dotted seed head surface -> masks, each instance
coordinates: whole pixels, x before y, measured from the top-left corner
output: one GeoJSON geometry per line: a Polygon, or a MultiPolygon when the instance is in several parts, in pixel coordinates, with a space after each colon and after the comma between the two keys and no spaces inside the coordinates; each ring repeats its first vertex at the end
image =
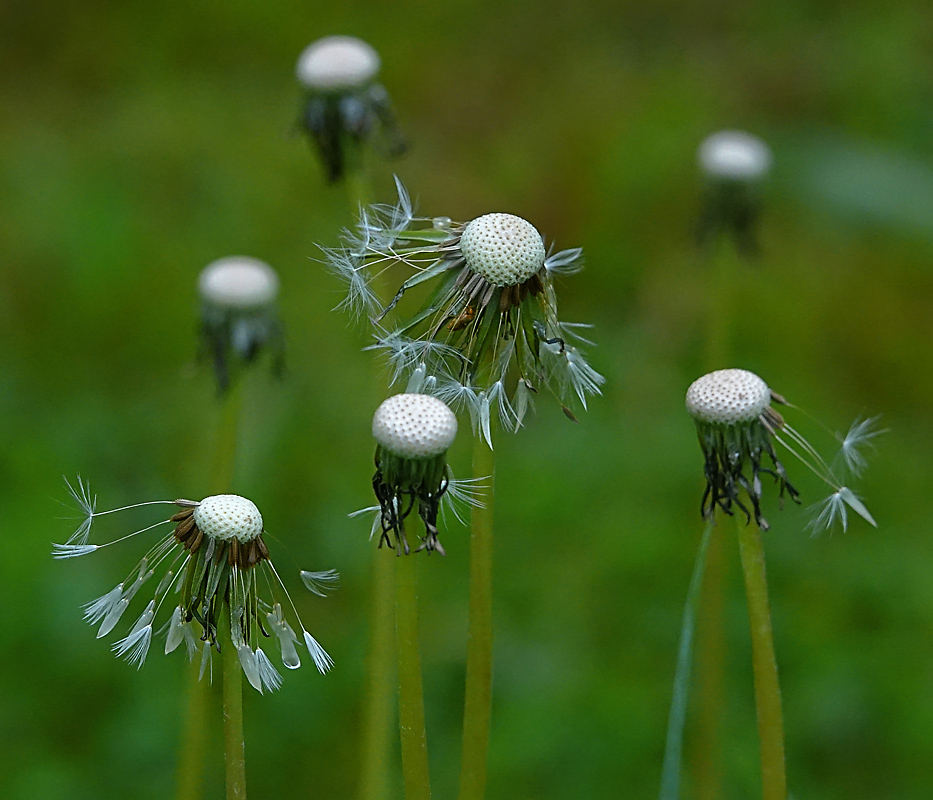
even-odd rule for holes
{"type": "Polygon", "coordinates": [[[524,283],[542,268],[546,255],[544,244],[541,235],[533,225],[521,217],[505,213],[490,213],[472,220],[465,226],[460,243],[460,249],[469,268],[483,277],[492,285],[505,287],[524,283]]]}
{"type": "Polygon", "coordinates": [[[257,259],[244,256],[231,256],[214,261],[202,270],[198,283],[200,295],[205,301],[221,307],[246,309],[263,306],[273,301],[278,293],[279,282],[276,272],[267,264],[257,259]]]}
{"type": "Polygon", "coordinates": [[[195,523],[204,535],[215,539],[226,540],[238,539],[242,543],[250,542],[261,534],[263,527],[262,517],[256,505],[248,499],[237,495],[225,494],[206,497],[195,508],[193,514],[195,523]]]}
{"type": "Polygon", "coordinates": [[[772,158],[770,149],[764,142],[752,135],[742,131],[724,130],[711,135],[701,143],[698,153],[698,160],[701,168],[709,177],[730,180],[755,180],[765,175],[770,169],[772,158]]]}
{"type": "Polygon", "coordinates": [[[310,89],[320,91],[335,91],[363,86],[375,77],[380,67],[380,58],[374,49],[367,43],[357,38],[348,36],[331,36],[315,41],[304,50],[299,57],[296,68],[296,74],[300,83],[310,89]]]}
{"type": "Polygon", "coordinates": [[[752,372],[741,369],[725,369],[709,373],[694,381],[688,389],[686,396],[686,408],[693,417],[703,422],[728,425],[756,420],[769,404],[771,397],[770,389],[762,379],[752,372]]]}
{"type": "Polygon", "coordinates": [[[410,393],[403,393],[391,397],[384,401],[376,411],[373,420],[373,436],[381,446],[395,455],[405,458],[422,459],[440,455],[448,449],[456,436],[457,422],[455,415],[443,401],[429,395],[410,393]]]}

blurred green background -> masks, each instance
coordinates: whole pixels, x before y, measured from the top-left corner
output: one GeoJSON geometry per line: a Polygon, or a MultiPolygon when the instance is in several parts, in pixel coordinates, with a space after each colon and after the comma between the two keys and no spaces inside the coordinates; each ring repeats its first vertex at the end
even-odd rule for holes
{"type": "MultiPolygon", "coordinates": [[[[306,623],[338,664],[325,678],[308,667],[289,673],[279,693],[246,696],[248,778],[253,797],[351,797],[357,783],[372,558],[367,523],[346,514],[371,502],[371,414],[381,397],[364,334],[334,312],[340,286],[320,265],[321,252],[353,218],[346,191],[324,186],[320,167],[293,127],[301,102],[293,64],[307,42],[336,32],[361,36],[376,46],[411,152],[393,165],[372,158],[374,197],[390,201],[396,170],[426,213],[464,220],[492,210],[519,213],[562,247],[584,246],[588,269],[560,286],[563,316],[596,324],[591,361],[608,380],[575,427],[544,397],[525,431],[499,438],[495,562],[496,661],[489,798],[639,798],[656,796],[682,605],[699,536],[702,459],[682,398],[690,381],[714,366],[744,366],[835,430],[862,414],[881,414],[886,427],[860,489],[880,525],[812,538],[804,525],[822,486],[790,456],[785,460],[805,504],[778,512],[773,496],[766,503],[768,567],[785,704],[789,782],[797,799],[930,797],[933,742],[933,549],[927,508],[933,379],[933,20],[925,2],[638,3],[634,2],[230,3],[13,2],[0,7],[0,525],[6,550],[0,561],[2,798],[171,797],[182,715],[183,657],[153,651],[141,672],[116,659],[81,619],[80,604],[109,590],[143,551],[135,541],[78,561],[52,562],[48,549],[71,532],[62,475],[87,477],[105,509],[142,500],[206,494],[217,408],[211,374],[195,360],[198,270],[217,257],[240,252],[265,259],[280,272],[290,371],[280,384],[259,370],[249,379],[234,490],[257,502],[306,623]],[[776,165],[766,189],[760,260],[736,272],[728,364],[704,363],[713,273],[691,238],[702,192],[694,155],[700,139],[723,126],[748,129],[772,145],[776,165]],[[294,566],[341,571],[342,589],[324,601],[300,591],[294,566]]],[[[467,530],[453,524],[444,537],[448,558],[422,558],[422,638],[430,752],[436,797],[453,797],[457,779],[466,625],[467,530]]],[[[747,625],[733,536],[728,552],[723,798],[755,797],[758,768],[747,625]]],[[[207,770],[210,798],[222,797],[221,737],[214,730],[207,770]]],[[[153,518],[101,519],[102,539],[153,518]]],[[[826,453],[833,439],[799,416],[797,426],[826,453]]],[[[468,473],[469,439],[461,435],[452,457],[459,475],[468,473]]],[[[698,764],[692,726],[687,739],[686,797],[698,764]]]]}

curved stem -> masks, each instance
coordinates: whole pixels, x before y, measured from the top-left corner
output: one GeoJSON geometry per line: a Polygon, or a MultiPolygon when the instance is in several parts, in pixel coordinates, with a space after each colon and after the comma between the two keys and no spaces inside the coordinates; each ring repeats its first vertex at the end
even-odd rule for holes
{"type": "Polygon", "coordinates": [[[683,740],[691,672],[693,641],[698,600],[702,584],[708,548],[714,527],[713,520],[708,520],[703,531],[690,582],[682,618],[681,632],[663,762],[660,800],[677,800],[679,793],[683,740]]]}
{"type": "Polygon", "coordinates": [[[431,796],[424,713],[424,705],[420,653],[418,641],[417,574],[419,559],[413,556],[396,557],[396,621],[399,691],[399,716],[403,777],[406,800],[429,800],[431,796]]]}
{"type": "Polygon", "coordinates": [[[780,689],[774,647],[765,570],[764,554],[759,527],[753,522],[746,524],[740,520],[738,539],[747,597],[750,622],[757,717],[760,744],[763,800],[787,800],[782,710],[780,689]]]}
{"type": "Polygon", "coordinates": [[[223,716],[226,795],[227,800],[246,800],[245,749],[242,698],[242,672],[238,655],[232,643],[230,635],[230,609],[225,606],[220,615],[218,635],[221,642],[223,686],[223,716]]]}
{"type": "Polygon", "coordinates": [[[484,505],[473,507],[471,519],[469,613],[461,772],[459,790],[459,800],[480,800],[484,797],[487,777],[487,759],[491,720],[492,684],[492,562],[494,475],[494,454],[480,435],[474,438],[473,463],[473,477],[489,477],[489,490],[484,505]]]}
{"type": "Polygon", "coordinates": [[[393,711],[392,674],[394,670],[393,659],[393,599],[395,592],[395,564],[388,552],[378,549],[373,566],[372,608],[366,703],[363,733],[363,751],[359,791],[360,800],[382,800],[388,795],[389,743],[393,711]]]}

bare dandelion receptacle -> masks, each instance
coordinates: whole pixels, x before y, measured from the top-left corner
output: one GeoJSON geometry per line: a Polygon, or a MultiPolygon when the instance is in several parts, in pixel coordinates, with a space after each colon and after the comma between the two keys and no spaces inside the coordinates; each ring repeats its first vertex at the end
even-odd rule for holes
{"type": "Polygon", "coordinates": [[[404,151],[405,143],[398,129],[388,92],[377,80],[381,64],[380,56],[371,45],[356,37],[335,35],[312,42],[300,55],[296,65],[296,77],[307,93],[299,125],[315,143],[329,181],[333,183],[341,179],[346,171],[348,156],[352,158],[364,143],[373,138],[392,156],[404,151]]]}
{"type": "Polygon", "coordinates": [[[705,461],[704,470],[706,484],[701,503],[701,513],[711,518],[717,509],[730,516],[735,506],[764,530],[770,528],[761,511],[762,475],[771,477],[778,486],[781,501],[786,496],[799,503],[799,492],[789,481],[784,465],[778,457],[774,445],[775,441],[804,464],[832,489],[817,519],[817,527],[829,527],[838,519],[845,528],[847,521],[845,507],[853,510],[874,526],[874,521],[867,509],[851,489],[844,485],[842,472],[832,467],[803,436],[772,407],[772,403],[792,408],[783,397],[773,392],[759,376],[745,369],[723,369],[706,374],[691,384],[686,393],[686,408],[694,420],[705,461]],[[750,511],[743,502],[745,498],[751,503],[750,511]]]}
{"type": "Polygon", "coordinates": [[[279,376],[284,368],[284,337],[276,306],[279,289],[279,279],[275,271],[263,261],[245,256],[232,256],[216,260],[203,269],[198,279],[198,289],[201,301],[201,338],[203,351],[211,358],[221,393],[226,391],[230,384],[235,366],[252,363],[265,348],[271,352],[273,372],[279,376]]]}
{"type": "Polygon", "coordinates": [[[380,506],[381,537],[379,545],[386,544],[407,555],[410,551],[405,531],[405,519],[416,506],[425,528],[425,536],[419,550],[445,552],[439,541],[437,521],[440,504],[449,486],[450,477],[446,454],[457,433],[457,421],[455,415],[441,400],[425,394],[405,393],[391,396],[379,406],[373,417],[373,434],[377,444],[375,456],[376,470],[373,480],[373,487],[380,506]]]}
{"type": "Polygon", "coordinates": [[[701,242],[710,242],[723,235],[732,237],[739,251],[747,255],[755,255],[758,250],[758,230],[761,213],[761,186],[771,169],[773,159],[771,151],[766,143],[750,133],[736,130],[722,130],[709,136],[700,144],[697,154],[698,165],[705,181],[703,204],[698,232],[701,242]]]}
{"type": "MultiPolygon", "coordinates": [[[[297,644],[303,644],[320,672],[326,672],[334,663],[304,626],[271,560],[264,538],[263,519],[257,507],[249,499],[233,494],[214,495],[200,500],[151,501],[102,512],[96,511],[96,499],[80,479],[72,492],[86,517],[69,541],[52,549],[56,559],[82,556],[165,525],[174,525],[172,532],[158,541],[135,566],[127,578],[103,596],[85,605],[85,620],[98,627],[98,639],[113,631],[136,594],[158,573],[162,574],[150,602],[124,638],[113,644],[114,652],[140,667],[146,659],[160,611],[169,617],[156,633],[164,635],[166,655],[184,643],[190,659],[201,651],[201,676],[211,668],[211,652],[231,645],[250,684],[260,692],[278,688],[283,680],[262,648],[265,641],[277,645],[283,665],[291,670],[300,666],[297,644]],[[138,507],[167,504],[179,508],[171,517],[101,545],[88,543],[92,523],[97,517],[138,507]],[[230,640],[221,641],[221,615],[229,615],[230,640]],[[300,640],[289,620],[297,620],[301,633],[300,640]]],[[[302,582],[318,595],[336,583],[336,572],[302,572],[302,582]]]]}
{"type": "Polygon", "coordinates": [[[534,397],[542,387],[556,395],[571,418],[567,404],[575,397],[585,408],[588,397],[600,393],[604,378],[590,366],[577,343],[589,343],[579,332],[589,326],[562,322],[558,317],[554,277],[574,274],[583,268],[582,249],[576,248],[549,254],[541,234],[530,222],[514,214],[489,213],[462,224],[445,217],[417,217],[403,185],[397,180],[398,205],[377,205],[363,210],[356,232],[345,232],[343,247],[326,251],[330,267],[348,286],[344,307],[373,321],[376,341],[372,348],[387,354],[394,382],[406,375],[408,391],[434,394],[456,410],[468,410],[474,429],[491,443],[492,420],[497,417],[501,426],[514,432],[522,425],[534,397]],[[412,273],[385,305],[373,289],[374,278],[396,263],[412,273]],[[434,287],[419,309],[410,310],[406,295],[421,285],[434,287]]]}

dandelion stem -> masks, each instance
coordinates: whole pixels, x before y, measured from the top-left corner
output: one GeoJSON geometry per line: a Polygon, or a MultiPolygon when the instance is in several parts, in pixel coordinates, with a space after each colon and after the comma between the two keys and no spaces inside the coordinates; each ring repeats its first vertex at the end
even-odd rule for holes
{"type": "Polygon", "coordinates": [[[177,800],[199,800],[203,793],[205,754],[208,729],[205,724],[208,714],[209,682],[199,680],[199,659],[194,659],[189,662],[185,680],[187,684],[186,691],[184,732],[182,739],[184,746],[180,749],[177,773],[177,800]]]}
{"type": "Polygon", "coordinates": [[[393,670],[394,644],[392,626],[392,600],[395,590],[395,562],[381,550],[376,552],[373,570],[371,629],[368,662],[368,680],[363,735],[363,752],[359,794],[360,800],[383,800],[388,796],[389,742],[393,711],[392,681],[390,676],[393,670]]]}
{"type": "MultiPolygon", "coordinates": [[[[709,547],[708,564],[698,608],[697,637],[697,686],[700,693],[696,737],[698,748],[695,787],[698,800],[718,800],[722,793],[720,770],[722,704],[724,696],[726,642],[723,630],[723,600],[725,592],[724,539],[722,533],[714,530],[709,547]]],[[[706,283],[708,291],[704,362],[708,370],[722,369],[730,362],[732,321],[736,307],[737,279],[741,263],[730,240],[714,243],[709,265],[710,278],[706,283]]]]}
{"type": "MultiPolygon", "coordinates": [[[[211,686],[207,680],[201,680],[198,659],[194,659],[187,672],[188,690],[186,694],[185,720],[178,760],[177,800],[200,800],[203,796],[204,768],[208,726],[208,700],[211,686]]],[[[211,492],[218,493],[228,491],[233,477],[242,396],[240,381],[236,381],[223,396],[220,404],[214,444],[210,486],[211,492]]]]}
{"type": "Polygon", "coordinates": [[[722,793],[721,783],[722,741],[722,720],[724,716],[725,658],[724,606],[726,579],[726,538],[721,527],[716,525],[713,529],[708,551],[706,571],[699,602],[700,617],[697,628],[697,679],[696,684],[698,696],[694,786],[697,800],[720,800],[722,793]]]}
{"type": "Polygon", "coordinates": [[[747,524],[737,514],[739,546],[746,589],[750,622],[755,692],[761,759],[763,800],[787,800],[784,741],[780,691],[774,647],[766,579],[764,552],[759,527],[753,521],[747,524]]]}
{"type": "Polygon", "coordinates": [[[421,663],[418,639],[417,570],[420,559],[412,556],[400,556],[395,559],[396,567],[396,623],[399,690],[399,719],[404,789],[406,800],[428,800],[431,796],[425,725],[421,663]]]}
{"type": "Polygon", "coordinates": [[[223,682],[223,714],[226,796],[227,800],[246,800],[245,753],[242,696],[242,672],[239,657],[232,643],[230,633],[230,609],[225,606],[220,615],[219,636],[221,643],[223,682]]]}
{"type": "Polygon", "coordinates": [[[484,797],[487,773],[487,758],[491,719],[492,683],[492,560],[494,473],[494,455],[482,436],[474,436],[473,477],[489,476],[489,488],[485,503],[473,507],[470,554],[469,611],[462,754],[459,794],[460,800],[480,800],[484,797]]]}
{"type": "Polygon", "coordinates": [[[660,800],[679,800],[679,792],[684,731],[689,692],[693,641],[698,601],[700,594],[709,545],[714,526],[712,520],[708,520],[704,529],[699,546],[683,612],[681,632],[673,688],[672,702],[669,717],[662,772],[660,800]]]}

